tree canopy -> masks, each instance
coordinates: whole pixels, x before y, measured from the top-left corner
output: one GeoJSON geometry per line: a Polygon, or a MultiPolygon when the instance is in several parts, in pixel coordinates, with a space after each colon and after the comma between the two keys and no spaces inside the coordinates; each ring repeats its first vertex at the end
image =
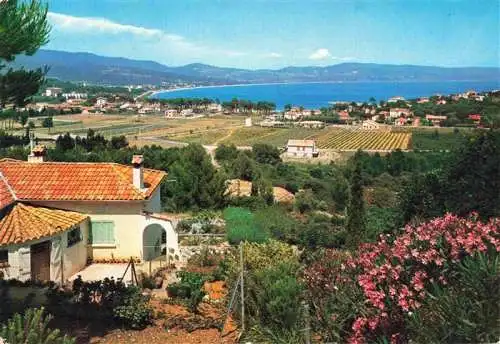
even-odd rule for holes
{"type": "Polygon", "coordinates": [[[15,70],[10,68],[5,71],[1,70],[6,68],[4,62],[11,62],[15,60],[16,56],[21,54],[32,55],[49,40],[50,26],[47,20],[47,6],[37,0],[33,0],[29,2],[23,2],[16,0],[7,0],[0,3],[0,106],[3,107],[8,103],[12,103],[16,107],[21,107],[25,105],[28,98],[36,93],[43,82],[47,69],[41,68],[31,71],[21,69],[15,70]]]}

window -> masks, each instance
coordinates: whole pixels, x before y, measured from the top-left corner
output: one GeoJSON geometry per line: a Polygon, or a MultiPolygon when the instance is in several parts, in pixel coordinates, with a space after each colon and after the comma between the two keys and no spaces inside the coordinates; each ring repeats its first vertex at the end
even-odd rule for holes
{"type": "Polygon", "coordinates": [[[67,247],[70,247],[81,241],[82,239],[80,227],[79,226],[69,231],[67,235],[67,247]]]}
{"type": "Polygon", "coordinates": [[[8,263],[8,250],[0,250],[0,264],[4,263],[8,263]]]}
{"type": "Polygon", "coordinates": [[[89,243],[93,245],[115,245],[114,228],[114,221],[91,221],[91,228],[89,238],[89,243]]]}

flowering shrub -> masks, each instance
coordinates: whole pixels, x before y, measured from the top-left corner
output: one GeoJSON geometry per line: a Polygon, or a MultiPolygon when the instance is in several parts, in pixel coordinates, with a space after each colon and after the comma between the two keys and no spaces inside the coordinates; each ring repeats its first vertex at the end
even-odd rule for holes
{"type": "MultiPolygon", "coordinates": [[[[476,264],[476,269],[484,272],[493,271],[492,275],[498,280],[498,253],[500,249],[500,222],[496,218],[487,223],[480,223],[475,216],[466,219],[449,214],[416,227],[407,226],[402,234],[398,236],[383,235],[377,243],[360,245],[357,256],[337,260],[336,276],[326,268],[320,268],[314,271],[314,266],[308,268],[304,276],[312,292],[321,286],[334,294],[345,293],[348,286],[361,289],[365,307],[360,307],[354,317],[346,317],[337,335],[347,337],[350,343],[362,343],[380,340],[396,343],[407,342],[411,336],[409,323],[417,317],[421,308],[429,302],[431,293],[446,287],[451,290],[465,275],[472,273],[462,267],[466,260],[485,260],[484,264],[476,264]],[[349,335],[342,331],[346,324],[350,324],[349,335]]],[[[483,298],[495,293],[486,292],[460,296],[479,302],[484,302],[483,298]]],[[[353,299],[348,294],[343,303],[359,304],[359,297],[353,299]]],[[[440,321],[447,321],[450,315],[442,314],[440,321]]],[[[333,321],[340,315],[332,313],[333,321]]],[[[498,312],[489,315],[498,318],[498,312]]]]}
{"type": "Polygon", "coordinates": [[[308,265],[303,274],[303,278],[307,286],[311,302],[311,308],[314,316],[313,318],[314,332],[321,335],[324,342],[332,342],[343,343],[351,332],[351,325],[359,314],[364,314],[366,307],[364,303],[364,296],[361,287],[355,283],[355,279],[344,270],[346,260],[350,258],[349,254],[345,252],[336,250],[326,250],[319,258],[312,263],[308,265]]]}

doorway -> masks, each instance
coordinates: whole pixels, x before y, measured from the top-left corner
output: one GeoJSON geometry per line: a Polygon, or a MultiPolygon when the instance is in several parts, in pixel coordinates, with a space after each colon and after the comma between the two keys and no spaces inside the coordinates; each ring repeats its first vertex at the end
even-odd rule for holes
{"type": "Polygon", "coordinates": [[[31,276],[32,280],[46,281],[50,281],[50,259],[51,245],[51,241],[45,241],[31,246],[31,276]]]}

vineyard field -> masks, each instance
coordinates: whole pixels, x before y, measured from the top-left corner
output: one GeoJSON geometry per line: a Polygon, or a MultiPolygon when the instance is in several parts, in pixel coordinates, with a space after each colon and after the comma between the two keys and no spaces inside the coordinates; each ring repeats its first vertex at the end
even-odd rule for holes
{"type": "Polygon", "coordinates": [[[281,128],[251,127],[249,128],[240,128],[236,130],[228,137],[222,141],[222,143],[229,144],[233,144],[237,146],[250,146],[257,143],[263,143],[275,146],[285,146],[289,139],[305,139],[319,132],[317,130],[302,128],[281,128]]]}
{"type": "Polygon", "coordinates": [[[403,150],[411,149],[411,133],[399,132],[361,131],[363,130],[354,131],[337,129],[335,130],[325,130],[309,138],[316,140],[318,148],[323,149],[346,150],[356,150],[360,149],[365,150],[382,150],[380,151],[400,149],[403,150]]]}

